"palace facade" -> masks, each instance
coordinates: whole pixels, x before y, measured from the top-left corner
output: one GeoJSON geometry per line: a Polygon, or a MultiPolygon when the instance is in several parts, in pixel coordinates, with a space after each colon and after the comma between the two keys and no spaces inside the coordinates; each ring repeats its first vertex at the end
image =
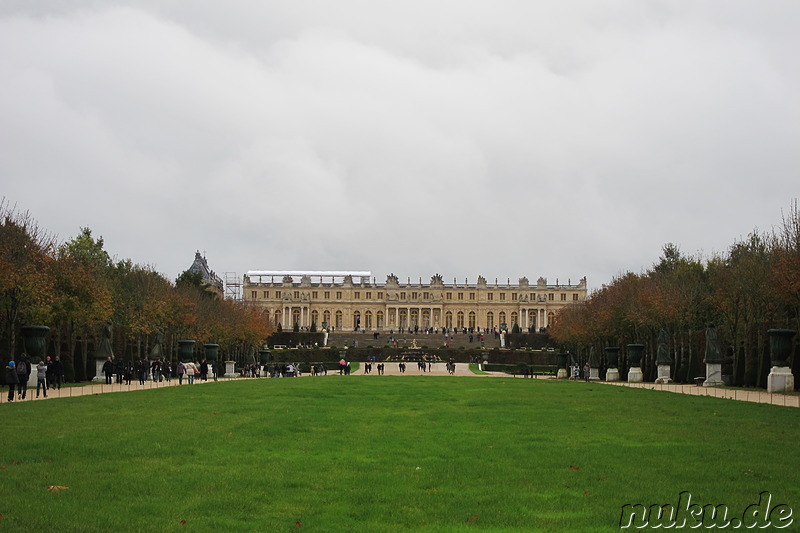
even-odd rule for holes
{"type": "Polygon", "coordinates": [[[393,331],[410,329],[447,328],[491,330],[505,326],[510,331],[515,323],[525,330],[538,331],[552,324],[559,311],[566,306],[584,301],[587,295],[586,279],[582,278],[578,284],[548,284],[546,279],[540,277],[534,285],[524,277],[516,284],[489,283],[480,275],[475,283],[445,283],[439,274],[432,276],[429,283],[401,283],[394,274],[387,275],[385,283],[377,283],[369,271],[248,271],[243,278],[242,300],[265,307],[273,326],[289,329],[297,325],[301,328],[309,328],[313,324],[319,329],[327,325],[335,330],[393,331]]]}

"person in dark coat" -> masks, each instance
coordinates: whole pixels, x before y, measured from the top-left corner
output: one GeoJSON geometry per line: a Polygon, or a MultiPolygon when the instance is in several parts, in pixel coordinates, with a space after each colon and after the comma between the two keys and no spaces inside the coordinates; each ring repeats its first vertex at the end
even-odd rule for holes
{"type": "Polygon", "coordinates": [[[22,400],[26,399],[27,389],[28,382],[32,371],[30,360],[27,357],[23,352],[17,359],[15,364],[18,377],[18,390],[17,388],[18,395],[22,400]]]}
{"type": "Polygon", "coordinates": [[[60,390],[62,384],[65,383],[64,366],[57,355],[53,361],[51,362],[48,356],[46,363],[47,367],[47,386],[51,389],[59,388],[60,390]]]}
{"type": "Polygon", "coordinates": [[[105,375],[105,384],[112,384],[113,382],[114,364],[111,357],[109,356],[103,365],[102,370],[105,375]]]}
{"type": "Polygon", "coordinates": [[[14,401],[14,392],[15,388],[19,383],[19,378],[17,372],[16,365],[14,361],[10,361],[5,368],[5,382],[9,388],[8,399],[9,403],[14,401]]]}

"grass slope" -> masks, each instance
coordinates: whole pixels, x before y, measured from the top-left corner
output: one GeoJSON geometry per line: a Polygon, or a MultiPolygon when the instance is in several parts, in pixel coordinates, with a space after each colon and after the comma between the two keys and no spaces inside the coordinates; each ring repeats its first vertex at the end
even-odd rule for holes
{"type": "Polygon", "coordinates": [[[0,531],[414,531],[617,531],[621,506],[627,503],[658,504],[676,502],[681,491],[690,491],[696,502],[726,504],[737,515],[766,491],[800,512],[798,477],[800,427],[795,409],[584,383],[503,379],[338,376],[325,378],[252,380],[0,406],[0,531]]]}

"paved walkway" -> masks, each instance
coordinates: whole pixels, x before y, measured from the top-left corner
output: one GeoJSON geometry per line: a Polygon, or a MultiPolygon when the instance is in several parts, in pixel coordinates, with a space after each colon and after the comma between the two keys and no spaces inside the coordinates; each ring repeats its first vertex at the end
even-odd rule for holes
{"type": "Polygon", "coordinates": [[[612,385],[663,391],[693,395],[745,401],[791,407],[800,407],[800,396],[791,394],[776,394],[754,389],[733,389],[682,384],[629,383],[625,382],[603,382],[607,384],[612,385]]]}
{"type": "MultiPolygon", "coordinates": [[[[598,382],[605,385],[621,386],[701,396],[709,396],[719,398],[800,408],[800,395],[784,394],[772,394],[762,390],[732,389],[691,385],[617,382],[598,382]]],[[[178,386],[178,379],[173,379],[169,382],[164,381],[158,383],[149,381],[142,385],[136,380],[131,385],[117,384],[108,385],[101,383],[65,387],[48,391],[48,398],[65,398],[105,393],[155,389],[173,386],[178,386]]],[[[416,363],[407,363],[405,373],[401,374],[397,363],[385,363],[385,375],[448,376],[445,363],[432,363],[430,372],[423,372],[417,368],[416,363]]],[[[475,374],[469,370],[469,365],[465,363],[457,363],[455,375],[462,377],[504,377],[515,379],[507,374],[494,372],[483,374],[475,374]]],[[[364,374],[364,362],[358,368],[352,375],[356,376],[379,377],[377,370],[377,363],[373,364],[372,373],[364,374]]],[[[44,398],[36,398],[36,387],[29,387],[26,400],[15,399],[15,403],[21,401],[31,401],[44,398]]],[[[0,403],[7,403],[7,387],[3,386],[0,392],[0,403]]],[[[196,379],[194,386],[215,383],[212,379],[206,382],[196,379]]],[[[219,378],[220,382],[253,378],[219,378]]],[[[328,376],[338,375],[338,370],[328,370],[328,376]]],[[[185,378],[182,386],[189,386],[185,378]]],[[[552,377],[541,377],[537,379],[553,379],[552,377]]],[[[309,377],[310,373],[302,376],[309,377]]]]}

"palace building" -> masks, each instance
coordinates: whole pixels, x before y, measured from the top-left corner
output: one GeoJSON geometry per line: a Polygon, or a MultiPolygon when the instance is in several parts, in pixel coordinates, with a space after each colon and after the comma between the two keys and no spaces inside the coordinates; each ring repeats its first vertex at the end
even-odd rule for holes
{"type": "Polygon", "coordinates": [[[489,330],[505,327],[510,331],[516,323],[524,330],[539,331],[552,324],[560,309],[571,304],[584,301],[587,295],[586,278],[582,278],[578,284],[549,284],[541,276],[533,286],[524,276],[517,284],[488,283],[484,276],[479,276],[476,283],[445,283],[439,274],[432,276],[429,283],[401,283],[394,274],[387,275],[385,283],[377,283],[369,271],[248,271],[243,278],[242,300],[265,307],[273,326],[291,330],[295,325],[303,328],[328,326],[336,331],[346,330],[389,331],[435,328],[489,330]]]}

